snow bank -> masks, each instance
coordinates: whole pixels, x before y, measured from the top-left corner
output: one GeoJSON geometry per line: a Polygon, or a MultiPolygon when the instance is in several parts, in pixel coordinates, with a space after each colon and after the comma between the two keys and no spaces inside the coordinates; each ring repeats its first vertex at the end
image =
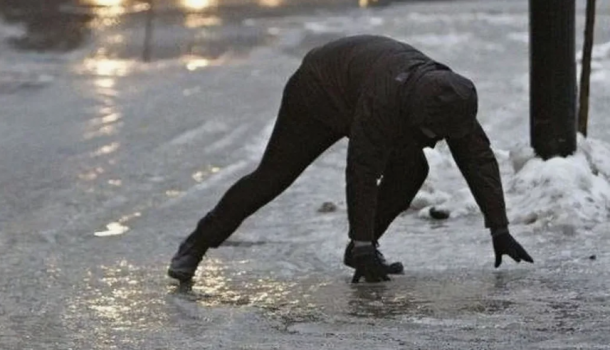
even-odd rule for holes
{"type": "MultiPolygon", "coordinates": [[[[509,152],[497,151],[496,154],[503,172],[502,176],[506,198],[508,215],[511,224],[522,224],[544,229],[555,228],[565,229],[588,228],[598,223],[606,221],[610,212],[610,144],[594,139],[587,139],[580,137],[578,141],[578,151],[573,155],[566,158],[559,157],[544,161],[536,157],[532,149],[528,146],[519,145],[509,152]]],[[[426,153],[431,167],[431,176],[414,201],[413,207],[419,210],[419,217],[430,218],[430,209],[434,208],[449,212],[452,218],[469,215],[480,215],[479,209],[466,184],[455,180],[459,173],[448,150],[443,149],[426,153]]]]}
{"type": "Polygon", "coordinates": [[[426,157],[430,167],[430,173],[425,183],[414,199],[411,208],[419,211],[418,216],[424,218],[430,218],[430,210],[433,208],[439,211],[450,213],[451,218],[464,216],[479,213],[479,209],[453,159],[445,143],[443,142],[438,144],[435,149],[428,148],[424,149],[426,157]]]}
{"type": "Polygon", "coordinates": [[[555,226],[572,228],[579,227],[586,227],[606,220],[610,207],[610,185],[608,181],[610,168],[608,164],[610,153],[610,146],[600,141],[580,138],[577,152],[572,156],[565,158],[558,157],[544,161],[534,156],[532,150],[525,151],[530,155],[529,159],[523,157],[523,149],[514,152],[513,160],[516,173],[506,183],[506,188],[509,217],[512,223],[529,224],[545,227],[555,226]]]}

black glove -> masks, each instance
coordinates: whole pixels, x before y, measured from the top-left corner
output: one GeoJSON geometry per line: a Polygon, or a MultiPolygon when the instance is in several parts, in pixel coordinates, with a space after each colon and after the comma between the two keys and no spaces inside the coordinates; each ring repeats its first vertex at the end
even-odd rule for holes
{"type": "Polygon", "coordinates": [[[522,260],[532,263],[534,262],[530,255],[525,250],[512,236],[509,232],[508,228],[504,227],[499,229],[493,229],[491,233],[493,242],[493,246],[495,253],[495,268],[498,268],[502,262],[502,255],[506,254],[512,258],[518,263],[522,260]]]}
{"type": "Polygon", "coordinates": [[[361,246],[354,246],[352,249],[352,255],[355,268],[355,272],[351,283],[358,283],[363,276],[366,282],[373,283],[385,281],[389,281],[390,279],[387,274],[387,270],[380,259],[375,246],[372,243],[371,245],[361,246]]]}

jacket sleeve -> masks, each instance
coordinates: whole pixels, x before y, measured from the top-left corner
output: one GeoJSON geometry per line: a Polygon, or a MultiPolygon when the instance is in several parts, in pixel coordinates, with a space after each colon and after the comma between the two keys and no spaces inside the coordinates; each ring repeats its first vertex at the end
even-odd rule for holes
{"type": "Polygon", "coordinates": [[[446,139],[454,159],[465,179],[478,205],[484,216],[485,222],[485,226],[489,228],[495,228],[506,227],[508,224],[503,189],[498,164],[494,154],[491,149],[489,140],[480,124],[477,122],[475,128],[471,134],[463,138],[457,139],[446,139]]]}
{"type": "Polygon", "coordinates": [[[362,94],[356,108],[354,119],[350,131],[347,156],[346,179],[346,196],[348,209],[349,231],[349,237],[354,240],[367,241],[374,241],[374,226],[377,204],[378,181],[382,175],[390,154],[396,128],[392,124],[398,112],[389,101],[388,91],[372,89],[362,94]]]}

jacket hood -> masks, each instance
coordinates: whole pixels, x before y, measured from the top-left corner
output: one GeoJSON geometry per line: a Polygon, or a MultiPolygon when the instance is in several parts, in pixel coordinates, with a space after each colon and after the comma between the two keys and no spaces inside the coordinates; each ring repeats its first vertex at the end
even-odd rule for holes
{"type": "Polygon", "coordinates": [[[410,111],[412,123],[418,127],[425,127],[431,130],[440,137],[458,138],[466,135],[474,128],[478,106],[478,101],[476,89],[472,81],[450,70],[433,70],[426,73],[420,77],[413,88],[410,98],[410,111]]]}

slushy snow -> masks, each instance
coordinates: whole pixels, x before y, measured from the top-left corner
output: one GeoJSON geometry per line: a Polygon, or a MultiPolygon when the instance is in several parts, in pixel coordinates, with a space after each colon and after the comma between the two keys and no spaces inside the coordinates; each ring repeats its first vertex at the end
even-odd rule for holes
{"type": "MultiPolygon", "coordinates": [[[[509,152],[495,151],[502,173],[502,177],[509,219],[512,224],[530,225],[535,229],[551,229],[556,228],[572,230],[579,228],[587,229],[598,223],[606,221],[610,210],[610,144],[599,140],[586,138],[579,136],[577,151],[571,156],[565,158],[557,157],[544,161],[536,156],[532,148],[525,145],[517,145],[509,152]]],[[[414,201],[413,207],[420,208],[419,217],[429,218],[430,207],[449,211],[452,218],[480,214],[479,209],[464,181],[463,188],[445,190],[442,187],[447,176],[461,176],[447,149],[441,145],[438,150],[426,149],[426,155],[430,164],[430,177],[414,201]]]]}

